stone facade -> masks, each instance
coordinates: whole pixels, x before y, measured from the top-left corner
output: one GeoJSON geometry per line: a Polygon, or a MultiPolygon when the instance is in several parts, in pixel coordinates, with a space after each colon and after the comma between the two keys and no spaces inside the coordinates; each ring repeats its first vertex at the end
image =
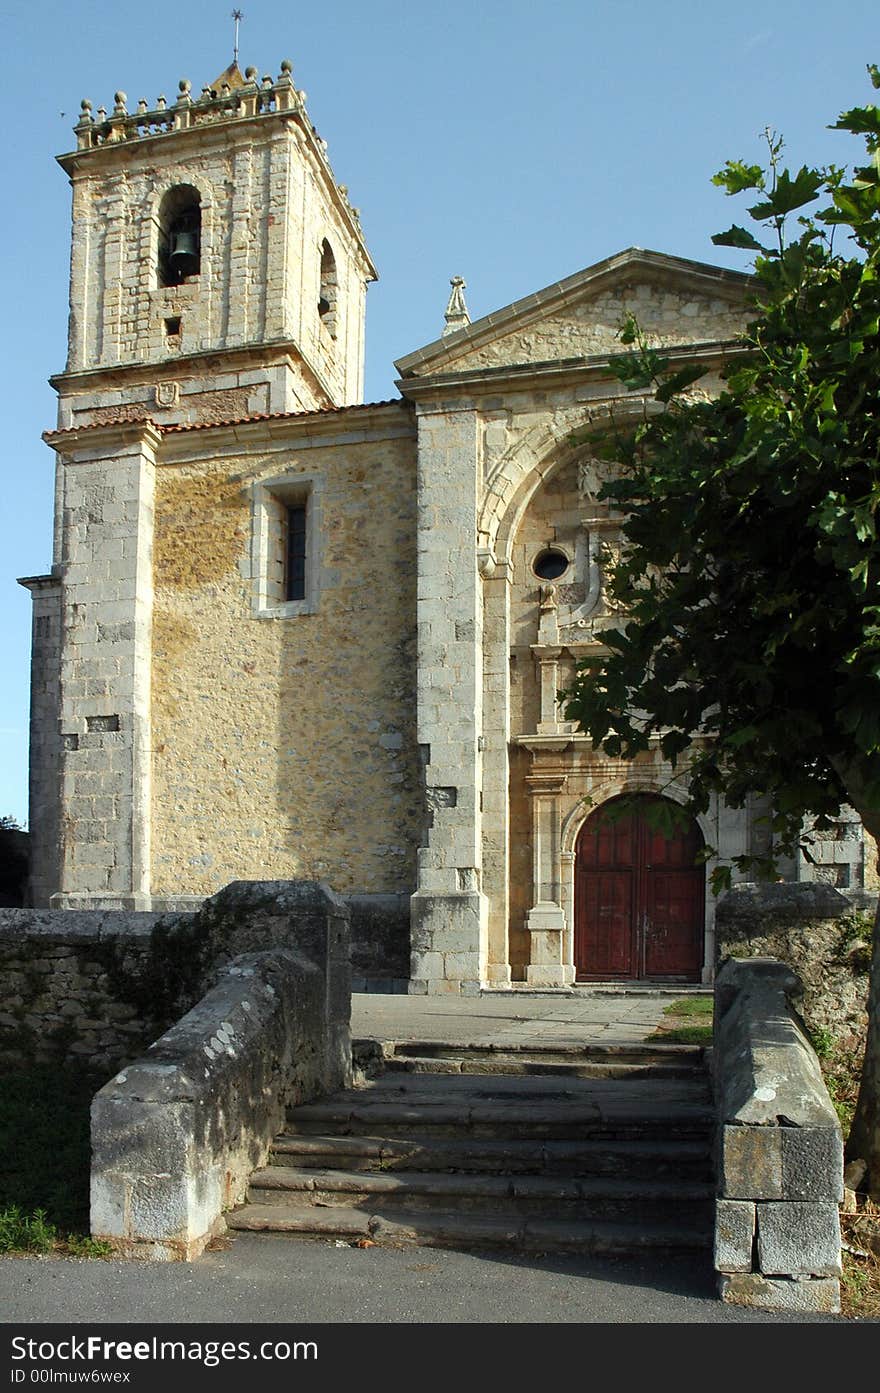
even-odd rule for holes
{"type": "MultiPolygon", "coordinates": [[[[194,905],[232,879],[323,878],[358,905],[375,958],[361,945],[358,978],[395,977],[408,957],[411,990],[458,994],[520,982],[543,988],[601,975],[584,944],[583,852],[591,813],[624,791],[683,802],[682,781],[654,750],[631,766],[599,755],[561,714],[558,695],[582,658],[602,652],[602,628],[614,619],[603,593],[603,563],[621,522],[598,497],[606,468],[578,438],[645,408],[607,369],[621,321],[631,312],[677,362],[700,361],[712,392],[748,311],[747,275],[633,248],[471,324],[457,276],[440,338],[399,361],[399,400],[362,406],[364,295],[374,270],[345,188],[338,186],[285,63],[276,80],[230,69],[200,94],[129,111],[122,93],[109,114],[84,106],[75,150],[59,158],[74,187],[68,368],[58,378],[56,528],[53,573],[26,581],[35,596],[31,787],[35,904],[147,911],[194,905]],[[301,581],[291,590],[283,560],[293,513],[302,529],[301,581]],[[411,902],[411,938],[402,942],[400,904],[411,902]]],[[[760,807],[714,808],[694,832],[726,861],[760,844],[760,807]]],[[[865,878],[861,840],[845,833],[790,873],[859,889],[865,878]]],[[[674,980],[711,977],[715,904],[706,879],[689,896],[696,955],[667,974],[674,980]]],[[[621,975],[645,976],[648,912],[630,908],[634,955],[621,975]]]]}

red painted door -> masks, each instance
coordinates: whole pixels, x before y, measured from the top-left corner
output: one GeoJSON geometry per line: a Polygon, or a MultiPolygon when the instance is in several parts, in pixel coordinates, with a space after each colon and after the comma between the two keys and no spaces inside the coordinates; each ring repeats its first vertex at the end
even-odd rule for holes
{"type": "Polygon", "coordinates": [[[668,837],[650,826],[646,815],[649,804],[664,801],[649,794],[630,799],[631,810],[614,821],[600,808],[588,818],[578,838],[575,873],[575,963],[577,980],[640,979],[698,980],[702,966],[705,882],[704,866],[694,864],[703,842],[695,822],[668,837]]]}

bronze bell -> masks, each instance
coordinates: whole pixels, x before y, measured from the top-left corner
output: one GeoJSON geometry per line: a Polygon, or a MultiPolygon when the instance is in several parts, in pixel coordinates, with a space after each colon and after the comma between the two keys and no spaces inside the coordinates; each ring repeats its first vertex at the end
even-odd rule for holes
{"type": "Polygon", "coordinates": [[[199,268],[199,258],[196,234],[192,231],[186,230],[179,230],[172,234],[169,264],[176,275],[183,277],[197,272],[199,268]]]}

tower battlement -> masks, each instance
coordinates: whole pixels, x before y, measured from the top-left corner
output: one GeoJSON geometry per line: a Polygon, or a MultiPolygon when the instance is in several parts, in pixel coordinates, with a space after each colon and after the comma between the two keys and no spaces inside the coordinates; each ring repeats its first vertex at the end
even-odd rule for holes
{"type": "MultiPolygon", "coordinates": [[[[179,80],[177,99],[169,104],[164,94],[159,95],[153,108],[149,107],[146,98],[139,98],[135,111],[129,111],[127,93],[117,90],[111,112],[101,105],[95,114],[91,99],[82,99],[80,118],[73,129],[77,139],[76,154],[118,143],[143,140],[200,127],[284,113],[298,117],[311,138],[344,204],[359,228],[359,210],[349,202],[347,185],[336,183],[327,155],[327,144],[318,134],[308,117],[306,91],[295,88],[291,60],[283,59],[277,79],[266,73],[259,81],[257,68],[248,67],[243,74],[234,62],[213,82],[203,86],[199,95],[194,98],[190,79],[179,80]]],[[[63,167],[71,160],[74,152],[58,156],[63,167]]]]}

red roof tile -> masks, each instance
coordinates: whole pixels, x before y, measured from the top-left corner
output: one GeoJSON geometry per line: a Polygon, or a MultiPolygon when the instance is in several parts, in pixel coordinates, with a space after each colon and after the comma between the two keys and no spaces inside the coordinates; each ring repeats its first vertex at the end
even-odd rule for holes
{"type": "MultiPolygon", "coordinates": [[[[262,421],[308,418],[357,411],[364,411],[387,406],[408,406],[402,397],[366,403],[358,403],[337,407],[323,407],[308,411],[277,413],[256,413],[248,416],[218,421],[183,423],[164,425],[148,415],[117,422],[106,422],[100,424],[115,425],[129,425],[152,424],[163,434],[214,428],[230,427],[262,421]]],[[[42,433],[44,440],[50,436],[74,436],[95,427],[89,424],[42,433]]]]}

